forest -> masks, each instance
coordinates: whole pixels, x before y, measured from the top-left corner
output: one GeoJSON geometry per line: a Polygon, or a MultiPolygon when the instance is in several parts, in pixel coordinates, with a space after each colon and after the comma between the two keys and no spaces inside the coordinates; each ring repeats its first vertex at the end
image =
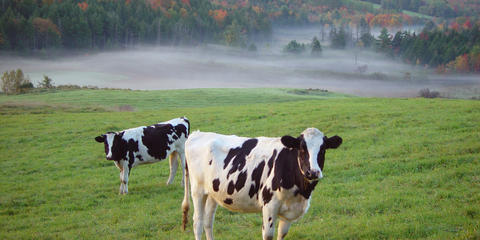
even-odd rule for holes
{"type": "Polygon", "coordinates": [[[413,64],[436,68],[438,73],[457,72],[479,72],[480,52],[479,32],[480,20],[478,16],[480,5],[473,1],[375,0],[367,1],[345,0],[336,1],[330,0],[298,0],[294,1],[278,0],[235,1],[231,0],[192,1],[188,0],[107,0],[103,1],[93,0],[27,0],[7,1],[3,0],[0,6],[2,13],[0,17],[0,49],[4,52],[28,54],[56,49],[75,50],[91,49],[95,50],[127,48],[141,44],[160,45],[193,45],[213,43],[256,50],[256,41],[270,38],[273,26],[301,26],[313,24],[319,28],[318,38],[322,42],[329,41],[332,48],[371,48],[413,64]],[[410,27],[424,26],[422,33],[402,30],[410,27]],[[371,29],[384,28],[380,35],[374,36],[371,29]]]}

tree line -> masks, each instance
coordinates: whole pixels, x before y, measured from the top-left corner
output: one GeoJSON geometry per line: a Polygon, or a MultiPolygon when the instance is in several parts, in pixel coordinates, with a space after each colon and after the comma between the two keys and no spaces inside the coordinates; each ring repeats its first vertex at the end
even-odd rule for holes
{"type": "Polygon", "coordinates": [[[172,44],[193,44],[212,41],[224,43],[228,45],[246,45],[250,38],[258,34],[271,34],[271,25],[266,15],[256,11],[251,7],[230,11],[206,1],[175,0],[171,1],[153,0],[106,0],[102,1],[94,0],[79,1],[75,0],[64,0],[60,1],[52,0],[22,0],[20,1],[1,1],[0,6],[1,11],[0,20],[0,50],[26,51],[53,48],[68,49],[83,49],[87,48],[100,49],[119,47],[126,47],[140,43],[155,44],[167,43],[172,44]]]}
{"type": "Polygon", "coordinates": [[[436,68],[439,73],[450,72],[459,72],[463,73],[470,72],[480,72],[480,27],[477,25],[474,27],[460,31],[453,29],[449,29],[441,31],[437,29],[429,31],[425,30],[418,34],[404,31],[395,33],[395,35],[390,35],[386,29],[383,29],[378,40],[378,50],[392,56],[398,57],[409,63],[436,68]]]}

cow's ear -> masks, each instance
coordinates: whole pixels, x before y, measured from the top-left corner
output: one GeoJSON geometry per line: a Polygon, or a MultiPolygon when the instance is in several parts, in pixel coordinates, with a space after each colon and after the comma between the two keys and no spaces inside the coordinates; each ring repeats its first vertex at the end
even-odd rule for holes
{"type": "Polygon", "coordinates": [[[100,143],[103,143],[105,140],[105,135],[103,135],[95,137],[95,140],[100,143]]]}
{"type": "Polygon", "coordinates": [[[326,146],[327,149],[332,148],[330,149],[335,149],[339,147],[342,143],[342,138],[337,135],[334,136],[329,138],[326,138],[325,142],[326,146]]]}
{"type": "Polygon", "coordinates": [[[281,139],[282,144],[287,147],[290,148],[298,149],[300,146],[300,140],[297,138],[292,137],[287,135],[288,136],[283,136],[281,139]]]}

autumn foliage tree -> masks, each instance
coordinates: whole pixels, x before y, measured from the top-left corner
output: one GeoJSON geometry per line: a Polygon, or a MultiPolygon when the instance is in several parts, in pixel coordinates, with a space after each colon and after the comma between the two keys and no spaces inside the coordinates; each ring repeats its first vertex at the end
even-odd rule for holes
{"type": "Polygon", "coordinates": [[[25,77],[22,70],[20,69],[16,69],[18,70],[11,70],[9,73],[8,71],[4,72],[1,78],[1,87],[2,91],[7,95],[12,94],[26,93],[29,89],[33,88],[33,85],[29,79],[25,77]]]}

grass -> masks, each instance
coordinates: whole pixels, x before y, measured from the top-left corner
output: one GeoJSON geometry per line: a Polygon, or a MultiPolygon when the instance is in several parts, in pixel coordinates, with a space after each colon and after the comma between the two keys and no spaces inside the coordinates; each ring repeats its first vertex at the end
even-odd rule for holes
{"type": "MultiPolygon", "coordinates": [[[[0,96],[0,185],[0,239],[194,239],[191,226],[182,233],[180,206],[183,194],[179,174],[171,186],[165,185],[168,175],[168,162],[136,167],[132,172],[129,185],[129,195],[118,196],[118,171],[111,162],[105,160],[102,146],[94,141],[94,137],[103,132],[150,124],[180,116],[188,116],[194,129],[246,136],[267,136],[298,135],[304,128],[315,126],[329,136],[337,134],[345,141],[340,148],[327,153],[324,178],[314,191],[309,212],[291,227],[286,239],[478,239],[480,224],[480,102],[471,100],[354,98],[339,94],[287,89],[199,89],[193,90],[153,91],[87,90],[53,92],[15,96],[0,96]],[[132,105],[135,110],[126,112],[111,110],[120,105],[132,105]]],[[[216,215],[214,232],[217,239],[261,239],[261,214],[238,214],[219,208],[216,215]]]]}

